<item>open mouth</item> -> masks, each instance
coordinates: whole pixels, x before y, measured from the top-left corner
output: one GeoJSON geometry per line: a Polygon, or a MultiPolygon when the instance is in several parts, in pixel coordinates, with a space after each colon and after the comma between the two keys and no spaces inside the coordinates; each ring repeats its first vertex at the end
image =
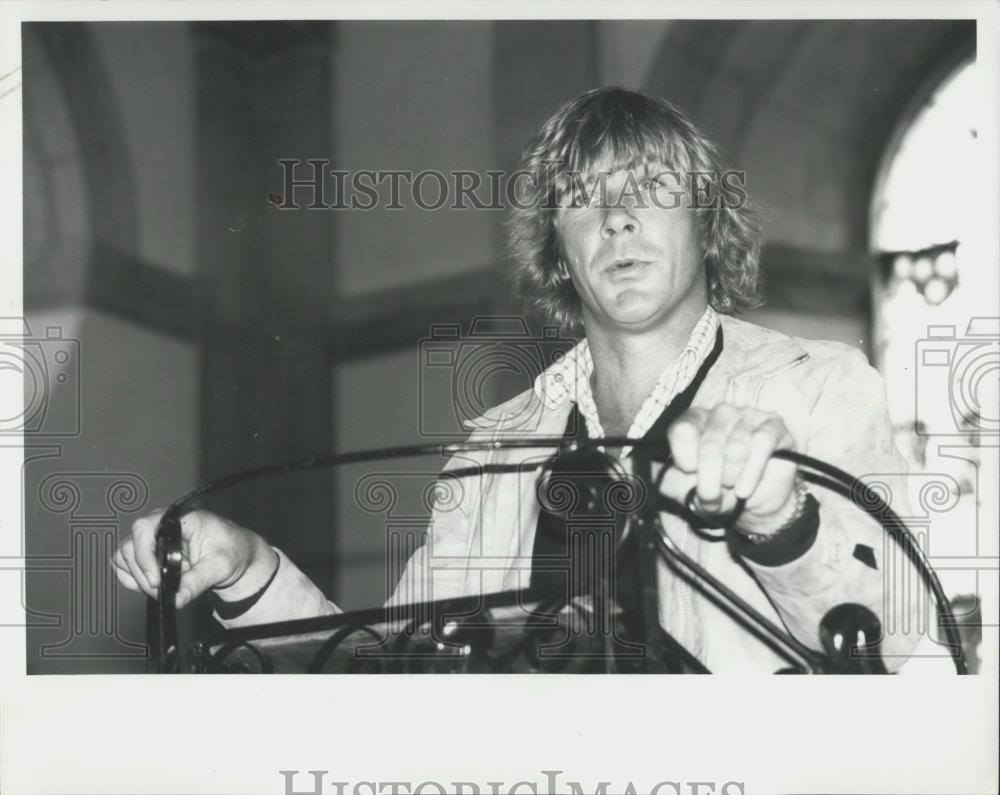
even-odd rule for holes
{"type": "Polygon", "coordinates": [[[613,261],[606,270],[612,275],[625,274],[635,271],[648,264],[646,261],[628,258],[624,258],[613,261]]]}

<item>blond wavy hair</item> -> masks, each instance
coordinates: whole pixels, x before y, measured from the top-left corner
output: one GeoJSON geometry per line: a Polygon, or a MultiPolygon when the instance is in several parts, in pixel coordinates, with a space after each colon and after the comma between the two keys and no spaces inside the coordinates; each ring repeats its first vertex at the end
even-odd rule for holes
{"type": "MultiPolygon", "coordinates": [[[[592,174],[598,163],[612,172],[651,163],[685,174],[699,172],[708,175],[709,193],[718,198],[721,176],[731,171],[716,148],[680,110],[667,101],[620,88],[603,88],[590,91],[562,106],[531,139],[519,164],[519,173],[530,178],[518,180],[519,193],[508,220],[507,239],[515,289],[526,310],[573,333],[581,328],[580,299],[570,281],[559,276],[560,249],[555,224],[555,212],[561,198],[579,184],[580,175],[592,174]]],[[[696,230],[703,255],[710,304],[717,311],[728,314],[759,305],[759,263],[762,240],[760,217],[743,192],[743,201],[732,207],[718,200],[695,208],[696,230]]]]}

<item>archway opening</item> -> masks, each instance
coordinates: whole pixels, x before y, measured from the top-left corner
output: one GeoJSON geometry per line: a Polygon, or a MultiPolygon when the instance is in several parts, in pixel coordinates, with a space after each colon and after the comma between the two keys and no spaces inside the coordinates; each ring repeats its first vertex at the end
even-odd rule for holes
{"type": "Polygon", "coordinates": [[[995,528],[980,526],[989,510],[980,510],[982,499],[997,483],[995,446],[988,443],[1000,429],[997,386],[1000,375],[999,327],[992,306],[997,287],[997,263],[988,259],[989,238],[996,220],[989,217],[991,186],[984,163],[985,151],[980,138],[980,71],[974,59],[961,63],[920,98],[887,151],[871,207],[871,244],[880,266],[873,282],[874,357],[885,378],[888,403],[898,447],[908,460],[910,515],[927,526],[920,539],[961,619],[971,670],[977,670],[982,627],[982,576],[989,566],[980,566],[995,528]]]}

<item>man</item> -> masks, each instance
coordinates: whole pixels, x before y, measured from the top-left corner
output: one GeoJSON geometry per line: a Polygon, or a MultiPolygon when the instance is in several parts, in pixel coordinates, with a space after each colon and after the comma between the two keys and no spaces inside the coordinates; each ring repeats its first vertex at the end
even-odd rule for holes
{"type": "MultiPolygon", "coordinates": [[[[912,604],[885,596],[882,529],[841,496],[808,490],[793,464],[772,457],[779,448],[799,450],[856,474],[906,471],[893,446],[881,381],[859,352],[839,344],[793,339],[730,317],[755,303],[760,236],[754,214],[712,145],[670,104],[619,88],[589,92],[563,107],[539,131],[524,155],[522,190],[511,220],[511,244],[519,289],[529,304],[586,339],[539,377],[534,389],[489,413],[474,440],[516,435],[667,438],[674,459],[662,482],[664,495],[703,514],[730,514],[742,503],[725,542],[693,529],[676,514],[662,513],[664,530],[677,545],[756,608],[812,648],[819,649],[819,621],[829,609],[843,602],[862,603],[886,621],[884,604],[912,604]]],[[[474,463],[486,468],[473,485],[444,481],[425,544],[409,562],[392,600],[410,602],[519,588],[581,573],[553,571],[550,565],[568,545],[568,522],[535,497],[544,456],[535,451],[501,449],[449,461],[448,470],[474,463]],[[492,464],[521,465],[497,473],[492,464]]],[[[326,614],[338,610],[287,558],[255,533],[200,511],[182,522],[187,549],[178,606],[212,588],[221,622],[233,626],[326,614]]],[[[776,671],[788,663],[687,581],[660,562],[660,623],[713,671],[776,671]]],[[[157,582],[154,539],[157,515],[138,521],[112,560],[123,585],[155,597],[157,582]]],[[[901,664],[917,640],[915,633],[887,633],[881,650],[890,669],[901,664]]],[[[628,470],[636,452],[626,447],[609,451],[628,470]]]]}

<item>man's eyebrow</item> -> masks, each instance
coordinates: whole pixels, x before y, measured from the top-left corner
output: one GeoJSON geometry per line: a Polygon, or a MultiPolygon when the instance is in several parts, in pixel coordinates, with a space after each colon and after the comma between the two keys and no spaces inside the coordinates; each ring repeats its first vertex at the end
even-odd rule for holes
{"type": "Polygon", "coordinates": [[[581,189],[589,193],[599,185],[601,175],[604,174],[606,179],[608,172],[586,172],[568,171],[561,177],[560,182],[559,192],[564,195],[571,193],[579,193],[581,189]]]}
{"type": "Polygon", "coordinates": [[[596,170],[592,164],[584,168],[564,170],[557,178],[557,190],[560,196],[572,192],[579,192],[582,188],[589,193],[603,181],[620,172],[646,176],[674,175],[679,177],[685,173],[683,168],[668,164],[658,159],[647,158],[639,160],[629,160],[615,163],[596,170]]]}

